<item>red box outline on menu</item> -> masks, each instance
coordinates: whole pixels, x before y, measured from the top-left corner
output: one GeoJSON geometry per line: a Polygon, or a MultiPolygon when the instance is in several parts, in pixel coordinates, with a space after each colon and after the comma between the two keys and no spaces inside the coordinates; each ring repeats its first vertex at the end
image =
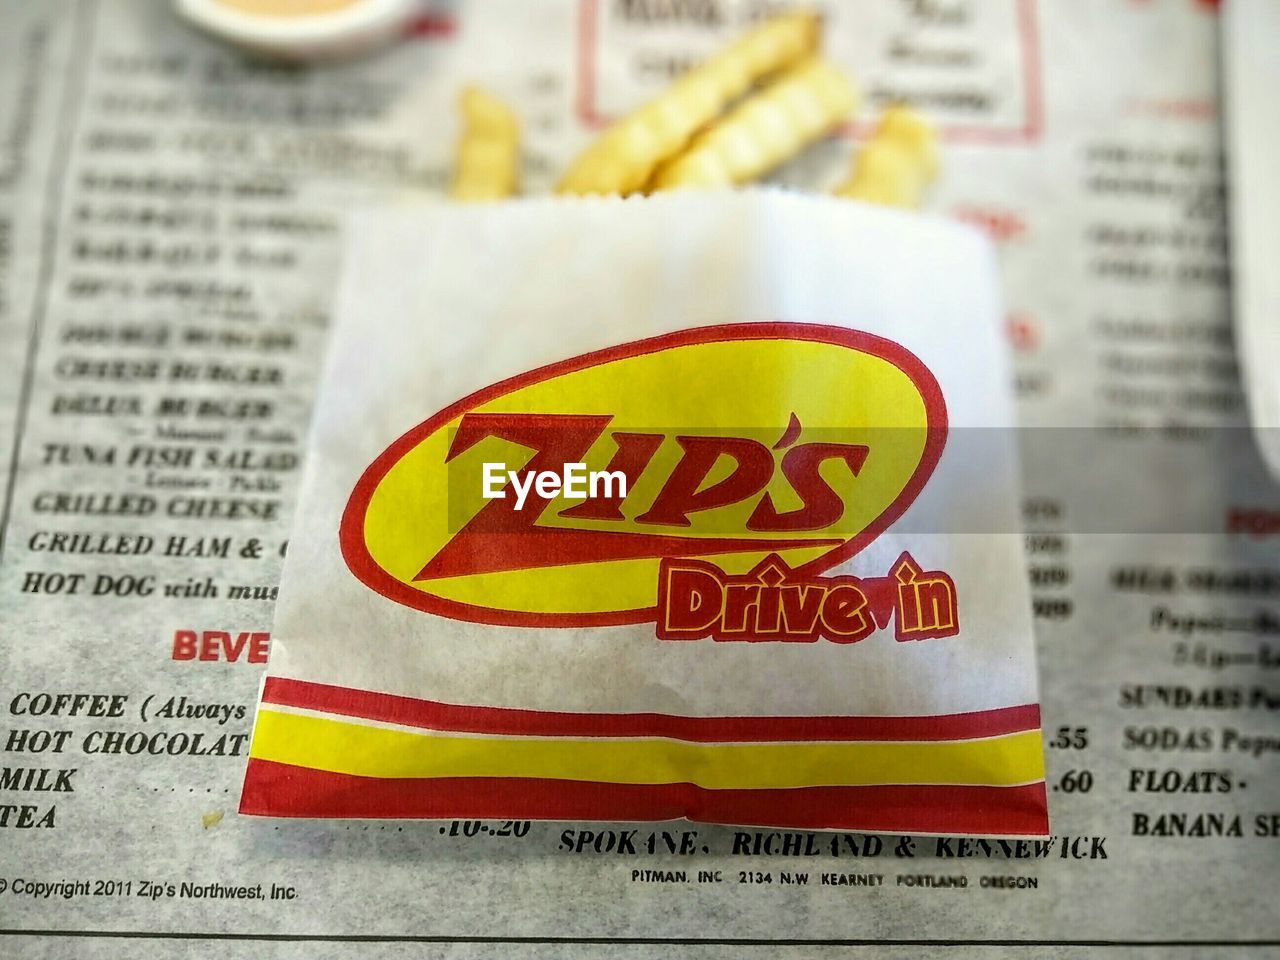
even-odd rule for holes
{"type": "MultiPolygon", "coordinates": [[[[1036,15],[1036,0],[1014,0],[1017,6],[1018,31],[1022,57],[1022,81],[1025,103],[1024,119],[1021,126],[1008,128],[966,125],[951,125],[940,128],[944,141],[983,144],[1028,144],[1038,142],[1043,130],[1043,96],[1040,46],[1036,15]]],[[[595,106],[597,12],[599,0],[579,0],[578,20],[576,108],[580,120],[591,128],[599,128],[609,123],[611,118],[600,116],[595,106]]],[[[873,125],[866,123],[849,123],[842,128],[841,134],[861,139],[870,134],[873,125]]]]}

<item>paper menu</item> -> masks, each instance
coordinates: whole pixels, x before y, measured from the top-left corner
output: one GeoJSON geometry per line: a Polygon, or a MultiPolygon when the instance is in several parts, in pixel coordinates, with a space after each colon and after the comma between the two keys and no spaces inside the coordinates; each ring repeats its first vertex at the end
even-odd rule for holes
{"type": "MultiPolygon", "coordinates": [[[[529,126],[525,183],[545,190],[592,129],[580,119],[579,3],[459,5],[383,58],[321,74],[255,67],[189,33],[158,3],[7,5],[2,125],[22,162],[1,201],[15,241],[5,267],[4,349],[23,376],[0,379],[14,463],[0,569],[0,738],[9,770],[50,769],[42,784],[74,790],[15,790],[0,852],[0,928],[145,933],[126,948],[142,955],[457,952],[601,952],[606,937],[628,954],[741,952],[745,941],[824,956],[869,940],[888,953],[1084,951],[1100,940],[1141,956],[1193,949],[1266,954],[1274,938],[1274,714],[1275,494],[1248,436],[1226,306],[1212,4],[1028,3],[1042,110],[1033,140],[986,144],[952,134],[932,210],[980,224],[997,238],[1018,390],[1028,561],[1042,682],[1052,845],[900,845],[895,836],[811,844],[805,832],[623,829],[464,822],[377,831],[296,824],[278,831],[233,815],[260,674],[255,634],[268,633],[338,263],[342,212],[360,199],[430,192],[446,182],[453,97],[464,82],[487,82],[516,101],[529,126]],[[27,698],[44,694],[126,695],[120,716],[31,712],[27,698]],[[427,946],[338,940],[201,942],[218,934],[435,938],[427,946]],[[125,577],[154,578],[152,596],[128,595],[125,577]],[[21,731],[49,733],[43,752],[28,751],[21,731]]],[[[1014,64],[1021,31],[980,25],[1007,8],[976,13],[965,29],[912,18],[910,5],[867,8],[855,43],[877,37],[885,87],[985,90],[989,100],[952,98],[973,123],[1018,125],[1020,98],[981,74],[983,54],[1014,64]],[[891,53],[904,32],[917,49],[952,51],[929,66],[891,53]]],[[[719,20],[660,18],[652,6],[600,4],[601,62],[619,57],[636,93],[662,84],[666,65],[730,34],[747,7],[718,6],[719,20]]],[[[6,935],[2,949],[22,956],[111,954],[120,940],[6,935]]],[[[844,173],[851,142],[834,140],[782,176],[811,189],[844,173]]]]}

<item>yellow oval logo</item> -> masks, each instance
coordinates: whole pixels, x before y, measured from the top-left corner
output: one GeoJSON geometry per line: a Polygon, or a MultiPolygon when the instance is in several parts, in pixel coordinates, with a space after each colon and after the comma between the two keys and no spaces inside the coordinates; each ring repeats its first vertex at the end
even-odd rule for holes
{"type": "MultiPolygon", "coordinates": [[[[889,339],[829,326],[789,323],[749,323],[693,329],[579,356],[492,385],[447,407],[401,437],[369,466],[351,494],[339,531],[344,558],[355,575],[370,588],[397,602],[445,617],[494,624],[532,626],[605,625],[656,620],[665,569],[678,561],[712,567],[730,581],[750,575],[790,582],[821,573],[861,550],[902,514],[920,492],[942,453],[947,425],[945,404],[935,378],[913,354],[889,339]],[[585,478],[602,478],[586,499],[532,481],[542,473],[564,473],[572,465],[585,478]]],[[[849,603],[833,601],[818,623],[846,624],[849,603]]],[[[684,622],[697,619],[695,590],[684,622]]],[[[796,620],[803,615],[804,591],[798,589],[796,620]]]]}

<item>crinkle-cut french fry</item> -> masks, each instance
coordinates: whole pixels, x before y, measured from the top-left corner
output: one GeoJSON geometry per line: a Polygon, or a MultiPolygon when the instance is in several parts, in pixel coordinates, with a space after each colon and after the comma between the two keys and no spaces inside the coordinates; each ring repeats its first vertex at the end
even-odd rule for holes
{"type": "Polygon", "coordinates": [[[816,57],[788,71],[769,86],[741,103],[720,121],[696,137],[683,153],[663,164],[655,173],[650,188],[662,190],[693,186],[708,187],[738,184],[754,180],[793,157],[809,144],[827,134],[854,110],[859,97],[848,77],[831,64],[816,57]]]}
{"type": "Polygon", "coordinates": [[[820,19],[811,12],[793,12],[764,21],[720,53],[676,79],[665,92],[612,125],[575,160],[557,187],[559,194],[628,194],[643,188],[660,162],[679,153],[699,129],[717,118],[731,102],[744,94],[758,81],[802,61],[817,49],[820,33],[820,19]]]}
{"type": "Polygon", "coordinates": [[[450,194],[458,201],[475,201],[496,200],[511,196],[516,190],[519,159],[519,124],[513,111],[497,97],[477,87],[468,87],[462,92],[459,101],[463,129],[458,143],[454,176],[450,194]]]}
{"type": "Polygon", "coordinates": [[[918,207],[925,189],[936,176],[939,164],[936,132],[933,126],[917,112],[906,106],[895,106],[885,112],[872,138],[855,156],[853,170],[849,178],[834,191],[837,195],[884,205],[911,208],[918,207]]]}

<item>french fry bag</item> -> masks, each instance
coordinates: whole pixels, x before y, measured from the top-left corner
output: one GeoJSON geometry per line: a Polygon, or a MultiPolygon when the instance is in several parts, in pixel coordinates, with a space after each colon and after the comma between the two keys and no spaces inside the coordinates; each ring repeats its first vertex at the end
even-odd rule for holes
{"type": "Polygon", "coordinates": [[[1010,387],[993,259],[985,239],[959,225],[849,201],[766,191],[714,191],[631,198],[547,199],[476,206],[405,208],[368,214],[356,225],[281,588],[270,665],[257,712],[241,812],[288,817],[669,820],[927,834],[1044,836],[1048,826],[1030,605],[1023,566],[1010,387]]]}

